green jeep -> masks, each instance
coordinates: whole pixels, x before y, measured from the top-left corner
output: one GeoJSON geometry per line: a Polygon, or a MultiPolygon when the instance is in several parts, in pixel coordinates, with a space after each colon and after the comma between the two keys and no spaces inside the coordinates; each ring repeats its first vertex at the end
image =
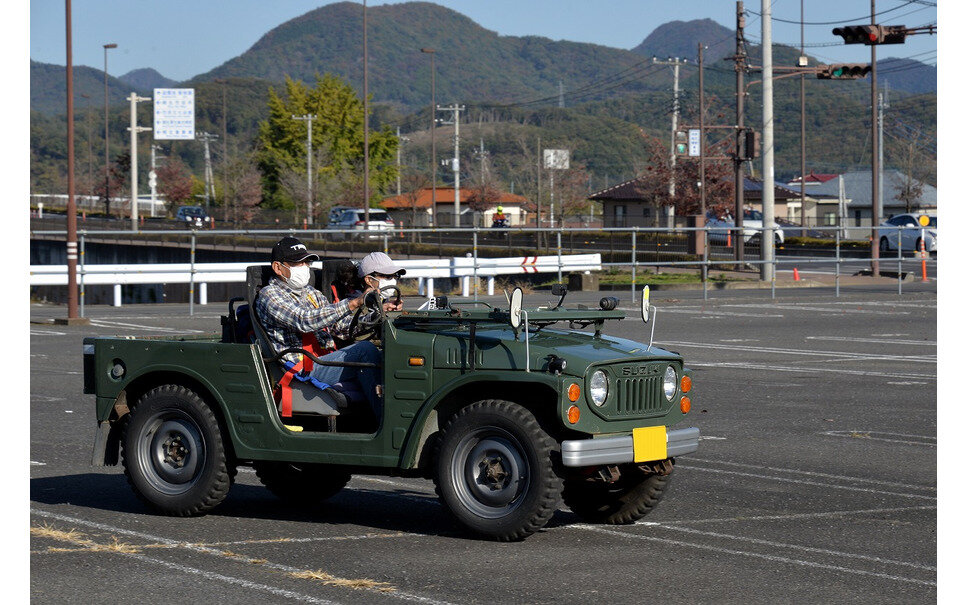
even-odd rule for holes
{"type": "MultiPolygon", "coordinates": [[[[203,514],[224,500],[239,466],[253,466],[261,482],[281,499],[306,505],[334,496],[356,474],[431,478],[441,501],[460,523],[481,536],[504,541],[522,539],[544,526],[562,501],[587,522],[625,524],[641,518],[659,502],[671,478],[675,457],[698,450],[698,428],[670,429],[690,411],[691,374],[680,355],[638,342],[601,334],[604,322],[624,319],[615,298],[602,298],[599,308],[561,306],[567,290],[557,286],[558,305],[524,310],[520,288],[508,296],[508,308],[496,308],[482,302],[433,299],[417,310],[383,313],[381,294],[366,298],[372,321],[358,324],[383,349],[383,417],[377,419],[348,384],[325,389],[293,380],[291,415],[281,415],[279,381],[284,373],[251,309],[271,273],[267,265],[248,268],[248,308],[230,301],[221,336],[120,338],[98,337],[84,339],[84,392],[96,395],[97,430],[93,458],[94,466],[122,464],[135,494],[161,514],[184,516],[203,514]]],[[[323,260],[314,272],[315,287],[329,295],[343,261],[323,260]]],[[[652,312],[646,287],[641,302],[641,318],[648,323],[652,312]]]]}

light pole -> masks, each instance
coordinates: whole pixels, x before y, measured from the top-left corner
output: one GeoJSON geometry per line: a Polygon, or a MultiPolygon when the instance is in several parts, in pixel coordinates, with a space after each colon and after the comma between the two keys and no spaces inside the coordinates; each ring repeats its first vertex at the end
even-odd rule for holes
{"type": "Polygon", "coordinates": [[[110,216],[110,189],[109,191],[110,178],[109,165],[110,167],[109,152],[109,127],[108,104],[108,84],[107,53],[108,49],[118,48],[116,43],[103,44],[104,52],[104,117],[105,123],[104,127],[105,139],[105,211],[106,215],[110,216]]]}
{"type": "Polygon", "coordinates": [[[314,114],[305,114],[301,116],[292,115],[292,119],[307,122],[307,224],[313,224],[313,216],[312,173],[312,121],[318,117],[314,114]]]}
{"type": "Polygon", "coordinates": [[[436,140],[435,135],[436,113],[435,82],[435,57],[436,51],[432,48],[421,48],[421,52],[429,54],[431,61],[431,84],[432,92],[431,115],[432,160],[431,162],[432,168],[432,204],[431,221],[432,225],[436,225],[436,179],[437,173],[436,150],[436,140]]]}
{"type": "Polygon", "coordinates": [[[364,197],[364,221],[365,229],[369,229],[369,146],[368,123],[368,61],[367,38],[367,17],[366,0],[363,0],[363,81],[364,121],[363,120],[364,133],[364,185],[363,189],[364,197]]]}

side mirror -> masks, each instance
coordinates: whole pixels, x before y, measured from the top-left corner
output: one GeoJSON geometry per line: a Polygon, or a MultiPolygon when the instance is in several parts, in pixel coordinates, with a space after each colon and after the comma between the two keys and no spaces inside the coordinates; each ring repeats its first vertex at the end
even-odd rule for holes
{"type": "Polygon", "coordinates": [[[648,323],[650,318],[650,312],[649,314],[650,304],[649,300],[650,296],[650,290],[648,284],[643,288],[642,293],[640,307],[640,311],[641,317],[644,323],[648,323]]]}
{"type": "Polygon", "coordinates": [[[510,298],[510,307],[509,311],[511,327],[516,330],[520,327],[522,319],[522,314],[523,292],[520,287],[516,287],[512,292],[510,298]]]}
{"type": "Polygon", "coordinates": [[[551,294],[554,296],[560,296],[559,300],[555,308],[560,307],[564,299],[568,292],[567,287],[563,284],[553,284],[551,290],[551,294]]]}

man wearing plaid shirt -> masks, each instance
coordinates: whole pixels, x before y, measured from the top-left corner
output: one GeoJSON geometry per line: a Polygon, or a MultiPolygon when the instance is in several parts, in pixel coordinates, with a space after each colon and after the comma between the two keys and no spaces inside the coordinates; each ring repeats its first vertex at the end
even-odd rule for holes
{"type": "MultiPolygon", "coordinates": [[[[355,312],[363,303],[363,296],[343,300],[336,304],[329,303],[322,293],[309,285],[311,273],[309,263],[320,259],[309,251],[297,238],[286,236],[274,245],[271,257],[274,276],[268,285],[261,289],[255,303],[255,312],[267,335],[274,352],[293,347],[303,349],[303,334],[313,333],[326,354],[318,357],[327,361],[380,363],[382,359],[381,351],[370,341],[360,341],[335,351],[333,336],[350,337],[347,332],[355,312]]],[[[382,414],[382,405],[375,388],[380,382],[380,369],[314,365],[310,373],[315,380],[328,384],[355,380],[359,382],[378,420],[382,414]]],[[[291,353],[281,359],[296,364],[302,359],[302,355],[291,353]]]]}

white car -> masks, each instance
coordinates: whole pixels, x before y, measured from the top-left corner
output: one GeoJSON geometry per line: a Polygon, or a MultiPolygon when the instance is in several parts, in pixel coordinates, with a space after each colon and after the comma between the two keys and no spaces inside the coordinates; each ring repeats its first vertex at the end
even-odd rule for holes
{"type": "Polygon", "coordinates": [[[898,238],[900,233],[901,251],[907,250],[920,251],[922,232],[924,237],[925,251],[930,252],[937,252],[937,216],[932,214],[905,213],[894,216],[882,223],[878,230],[879,248],[882,253],[898,249],[898,238]],[[927,226],[922,226],[919,221],[920,216],[927,216],[928,222],[927,226]]]}
{"type": "MultiPolygon", "coordinates": [[[[728,233],[734,238],[739,234],[732,217],[728,215],[721,219],[711,212],[707,212],[706,224],[710,229],[708,238],[711,243],[726,243],[728,233]]],[[[763,219],[761,211],[751,210],[745,210],[743,218],[743,238],[745,243],[758,243],[762,237],[763,229],[763,219]]],[[[784,244],[785,238],[784,233],[779,224],[774,221],[774,241],[776,245],[784,244]]]]}
{"type": "Polygon", "coordinates": [[[382,236],[384,231],[392,231],[394,227],[394,222],[383,209],[369,209],[369,224],[365,220],[366,216],[363,208],[349,208],[343,210],[336,220],[331,219],[328,228],[333,229],[350,229],[370,232],[368,237],[375,237],[382,236]]]}

